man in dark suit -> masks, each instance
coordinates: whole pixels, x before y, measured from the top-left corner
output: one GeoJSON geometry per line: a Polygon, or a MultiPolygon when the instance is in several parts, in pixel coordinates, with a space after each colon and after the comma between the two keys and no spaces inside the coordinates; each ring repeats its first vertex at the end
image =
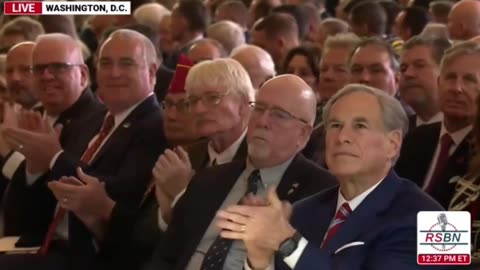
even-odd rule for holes
{"type": "Polygon", "coordinates": [[[419,127],[406,137],[399,160],[396,165],[396,170],[400,176],[410,179],[415,182],[440,203],[443,207],[447,208],[455,190],[456,182],[450,180],[455,176],[463,176],[466,172],[472,152],[471,138],[476,107],[475,101],[478,95],[478,84],[480,80],[480,46],[474,43],[469,42],[456,45],[447,51],[443,57],[439,79],[439,93],[440,107],[445,119],[440,123],[419,127]]]}
{"type": "Polygon", "coordinates": [[[147,265],[146,269],[203,269],[211,260],[220,261],[216,269],[242,269],[245,252],[243,244],[238,241],[226,245],[221,257],[211,259],[216,255],[212,252],[221,241],[215,228],[215,213],[220,209],[236,204],[249,193],[264,194],[269,187],[276,186],[281,197],[292,202],[302,199],[334,184],[333,177],[324,170],[307,160],[299,153],[306,143],[310,135],[315,116],[316,98],[310,87],[295,75],[283,75],[266,82],[259,91],[253,104],[247,133],[249,154],[246,160],[236,161],[207,169],[195,175],[188,188],[174,209],[172,221],[166,233],[164,240],[160,242],[151,262],[147,265]]]}
{"type": "Polygon", "coordinates": [[[440,64],[444,51],[450,47],[450,42],[446,39],[431,39],[420,36],[416,36],[409,40],[404,44],[400,58],[400,73],[399,90],[402,100],[411,107],[415,111],[415,115],[409,116],[409,132],[412,132],[418,126],[440,122],[444,119],[440,109],[438,94],[438,84],[437,80],[440,73],[440,64]]]}
{"type": "MultiPolygon", "coordinates": [[[[161,114],[153,90],[157,66],[155,49],[150,41],[144,36],[132,30],[118,30],[102,45],[98,66],[99,93],[109,112],[95,116],[103,120],[103,125],[80,158],[55,146],[45,134],[33,134],[17,129],[6,130],[5,134],[23,145],[22,149],[27,153],[27,162],[50,166],[49,179],[60,179],[64,176],[77,176],[85,182],[49,181],[48,186],[58,201],[58,208],[40,250],[41,255],[63,255],[63,260],[57,260],[42,264],[45,260],[45,256],[24,256],[23,261],[28,261],[40,268],[61,267],[65,268],[88,267],[94,258],[96,248],[94,242],[98,224],[88,224],[92,215],[109,216],[116,203],[124,204],[132,208],[138,207],[151,177],[151,170],[157,156],[167,145],[163,134],[161,114]],[[45,149],[40,153],[33,151],[39,147],[36,143],[47,143],[53,149],[45,149]],[[63,247],[57,248],[56,242],[51,242],[54,235],[58,236],[63,247]],[[86,179],[82,170],[94,176],[86,179]],[[66,231],[62,224],[69,225],[66,231]],[[100,195],[107,192],[108,196],[100,195]],[[50,242],[52,249],[48,250],[50,242]]],[[[0,265],[13,269],[25,267],[15,263],[15,257],[6,256],[0,259],[0,265]]]]}
{"type": "Polygon", "coordinates": [[[153,171],[159,197],[162,216],[168,221],[171,207],[181,194],[190,180],[192,175],[209,166],[227,163],[235,159],[244,160],[247,153],[245,138],[249,114],[249,102],[253,97],[254,90],[247,72],[238,62],[232,59],[220,58],[199,63],[191,68],[186,79],[185,87],[189,109],[194,122],[194,130],[198,138],[205,138],[184,148],[180,147],[166,150],[159,158],[153,171]],[[185,156],[188,151],[188,158],[185,156]]]}
{"type": "MultiPolygon", "coordinates": [[[[330,99],[326,106],[324,115],[326,131],[326,161],[330,172],[337,177],[339,185],[302,201],[296,205],[289,221],[291,210],[290,206],[281,202],[273,189],[269,191],[267,203],[259,206],[233,206],[219,212],[217,225],[221,228],[221,237],[243,240],[248,253],[248,261],[245,265],[247,269],[265,269],[275,261],[275,269],[316,269],[320,266],[327,270],[383,269],[387,266],[391,269],[422,269],[417,265],[416,252],[416,219],[418,211],[442,211],[441,207],[412,183],[399,177],[392,171],[392,167],[400,151],[403,136],[407,129],[407,117],[400,103],[395,98],[380,90],[365,86],[355,84],[346,86],[330,99]]],[[[254,205],[254,198],[249,202],[254,205]]]]}
{"type": "MultiPolygon", "coordinates": [[[[78,131],[92,113],[103,112],[104,108],[88,88],[88,71],[81,56],[81,50],[72,38],[59,34],[42,35],[37,44],[33,43],[13,48],[12,52],[17,49],[32,45],[32,52],[24,56],[32,60],[23,60],[29,63],[28,67],[33,65],[33,71],[31,75],[32,89],[43,105],[35,110],[48,119],[50,125],[62,125],[62,131],[59,138],[59,144],[72,153],[80,154],[87,145],[89,141],[81,138],[78,131]],[[49,85],[57,85],[56,91],[48,90],[49,85]]],[[[0,134],[0,152],[4,159],[1,165],[2,176],[9,180],[8,190],[3,201],[3,217],[5,222],[4,235],[20,235],[33,230],[32,226],[43,219],[48,218],[48,214],[38,209],[29,209],[34,203],[37,198],[35,193],[29,193],[26,180],[26,166],[25,157],[21,152],[11,148],[5,142],[4,137],[0,134]]],[[[22,66],[16,67],[12,66],[12,73],[19,73],[22,66]]],[[[16,122],[21,119],[5,119],[5,122],[16,122]]],[[[101,121],[91,122],[91,126],[99,125],[101,121]]],[[[29,89],[17,89],[14,91],[29,91],[29,89]]],[[[45,187],[41,187],[43,192],[48,192],[45,187]]],[[[18,118],[11,114],[8,118],[18,118]]],[[[28,85],[27,81],[21,84],[28,85]]],[[[21,61],[16,59],[17,64],[21,61]]],[[[13,88],[15,83],[11,82],[13,88]]],[[[12,75],[13,78],[19,75],[12,75]]]]}

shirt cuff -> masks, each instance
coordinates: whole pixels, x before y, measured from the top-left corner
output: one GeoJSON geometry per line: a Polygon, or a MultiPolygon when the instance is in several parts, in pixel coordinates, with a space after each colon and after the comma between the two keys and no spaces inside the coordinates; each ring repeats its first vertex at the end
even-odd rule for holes
{"type": "Polygon", "coordinates": [[[176,195],[173,201],[172,200],[171,208],[173,209],[180,199],[185,193],[186,192],[186,188],[184,189],[176,195]]]}
{"type": "Polygon", "coordinates": [[[308,241],[304,238],[302,237],[299,242],[296,250],[289,256],[284,258],[284,262],[292,269],[294,269],[303,252],[306,247],[308,243],[308,241]]]}
{"type": "Polygon", "coordinates": [[[168,229],[168,225],[163,218],[161,209],[162,208],[158,207],[158,223],[160,230],[164,232],[168,229]]]}
{"type": "Polygon", "coordinates": [[[262,269],[254,269],[251,267],[250,266],[247,259],[245,259],[244,265],[244,269],[247,270],[274,270],[274,261],[271,262],[266,268],[262,269]]]}
{"type": "Polygon", "coordinates": [[[20,165],[25,159],[25,156],[19,152],[16,151],[12,153],[4,164],[3,168],[2,169],[2,173],[7,179],[12,180],[13,176],[20,165]]]}
{"type": "Polygon", "coordinates": [[[63,152],[63,150],[61,150],[55,154],[50,162],[49,167],[50,169],[54,169],[53,168],[58,158],[63,152]]]}

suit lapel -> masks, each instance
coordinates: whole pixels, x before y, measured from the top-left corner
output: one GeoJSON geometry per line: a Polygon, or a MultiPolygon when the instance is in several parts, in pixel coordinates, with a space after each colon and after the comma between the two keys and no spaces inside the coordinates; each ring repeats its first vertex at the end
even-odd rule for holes
{"type": "Polygon", "coordinates": [[[300,155],[296,155],[284,174],[278,185],[277,189],[277,193],[280,199],[285,200],[291,201],[291,198],[295,196],[298,191],[303,187],[303,181],[301,181],[303,177],[303,164],[304,158],[300,155]]]}
{"type": "Polygon", "coordinates": [[[92,164],[102,157],[105,152],[109,149],[111,145],[115,145],[122,144],[122,142],[128,141],[127,139],[135,130],[135,124],[146,114],[158,109],[158,103],[156,99],[155,95],[152,95],[149,97],[135,108],[115,130],[105,142],[98,152],[95,156],[91,163],[92,164]]]}
{"type": "Polygon", "coordinates": [[[326,251],[331,254],[332,254],[339,248],[344,245],[357,239],[360,234],[372,226],[369,225],[376,222],[377,215],[384,211],[388,208],[398,189],[399,180],[395,173],[392,170],[389,175],[372,191],[352,213],[343,224],[338,231],[325,246],[326,251]]]}

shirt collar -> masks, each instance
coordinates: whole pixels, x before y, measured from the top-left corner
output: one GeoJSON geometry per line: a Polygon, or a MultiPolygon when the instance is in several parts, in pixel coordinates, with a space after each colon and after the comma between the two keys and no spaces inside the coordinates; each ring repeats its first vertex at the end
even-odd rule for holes
{"type": "Polygon", "coordinates": [[[217,165],[218,165],[230,162],[234,159],[235,155],[237,152],[246,135],[246,129],[237,140],[231,145],[221,153],[217,153],[213,148],[211,145],[211,142],[209,142],[207,147],[209,158],[210,163],[211,163],[215,160],[217,165]]]}
{"type": "Polygon", "coordinates": [[[441,112],[436,113],[433,117],[426,121],[425,121],[418,117],[418,114],[416,117],[416,125],[417,127],[423,125],[431,124],[444,121],[443,120],[443,113],[441,112]]]}
{"type": "Polygon", "coordinates": [[[133,105],[127,109],[121,112],[114,115],[114,128],[118,127],[128,116],[132,111],[153,94],[153,92],[152,92],[144,99],[137,103],[133,105]]]}
{"type": "MultiPolygon", "coordinates": [[[[467,137],[467,136],[473,128],[472,124],[468,126],[455,132],[448,132],[444,124],[444,122],[442,122],[440,136],[441,139],[443,135],[447,133],[450,135],[456,147],[457,146],[467,137]]],[[[439,142],[440,144],[440,139],[439,142]]]]}
{"type": "Polygon", "coordinates": [[[338,192],[339,193],[337,201],[336,212],[337,212],[342,205],[346,202],[347,202],[351,210],[354,211],[370,193],[380,184],[383,180],[377,183],[362,193],[351,200],[347,201],[342,194],[340,188],[338,192]]]}
{"type": "MultiPolygon", "coordinates": [[[[293,157],[279,164],[272,167],[266,168],[261,168],[259,169],[260,173],[261,181],[264,188],[266,191],[270,186],[274,185],[277,185],[281,180],[283,176],[287,169],[290,165],[293,160],[293,157]]],[[[247,157],[246,167],[245,171],[246,170],[249,176],[256,168],[251,163],[247,157]]]]}

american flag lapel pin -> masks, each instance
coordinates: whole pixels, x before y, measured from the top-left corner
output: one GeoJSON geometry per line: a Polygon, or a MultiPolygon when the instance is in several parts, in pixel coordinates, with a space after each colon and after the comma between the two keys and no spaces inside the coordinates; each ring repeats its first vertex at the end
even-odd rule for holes
{"type": "Polygon", "coordinates": [[[129,128],[131,126],[130,122],[127,122],[122,125],[124,129],[125,128],[129,128]]]}
{"type": "Polygon", "coordinates": [[[291,195],[299,186],[299,183],[298,182],[294,182],[289,190],[288,189],[287,195],[291,195]]]}

